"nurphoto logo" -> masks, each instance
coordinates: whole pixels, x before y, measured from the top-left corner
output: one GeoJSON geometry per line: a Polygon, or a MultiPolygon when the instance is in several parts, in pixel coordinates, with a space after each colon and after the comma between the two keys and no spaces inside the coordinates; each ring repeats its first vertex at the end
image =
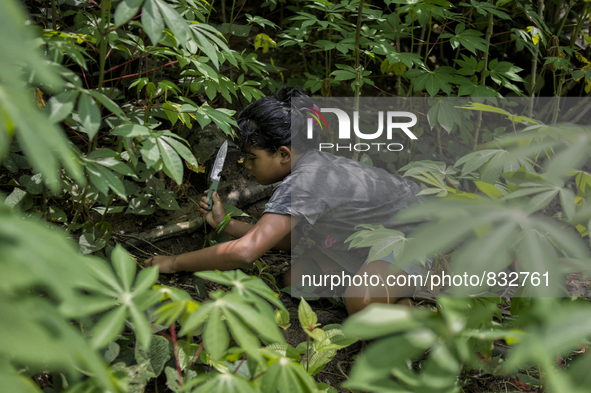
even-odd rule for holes
{"type": "MultiPolygon", "coordinates": [[[[338,140],[347,141],[351,139],[351,128],[358,138],[362,140],[375,140],[381,137],[385,128],[387,141],[391,141],[393,137],[393,131],[400,128],[410,139],[415,140],[419,138],[409,129],[418,123],[416,115],[410,112],[402,111],[377,111],[377,131],[370,133],[365,133],[361,132],[359,124],[359,111],[353,111],[353,127],[351,127],[351,120],[349,115],[344,110],[335,108],[321,108],[319,112],[326,113],[331,113],[337,116],[338,124],[338,140]],[[401,122],[400,119],[410,119],[410,121],[401,122]]],[[[374,145],[379,152],[382,147],[386,150],[394,152],[402,151],[404,147],[401,143],[397,143],[371,142],[373,143],[340,144],[336,144],[336,151],[342,150],[369,151],[374,145]]],[[[308,118],[307,127],[307,139],[313,139],[313,132],[314,118],[308,118]]],[[[335,143],[319,143],[319,150],[335,148],[335,143]]]]}

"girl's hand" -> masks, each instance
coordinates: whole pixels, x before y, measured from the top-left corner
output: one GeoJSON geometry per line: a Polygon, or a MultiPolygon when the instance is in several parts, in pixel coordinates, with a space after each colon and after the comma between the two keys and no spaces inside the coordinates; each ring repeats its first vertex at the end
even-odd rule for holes
{"type": "MultiPolygon", "coordinates": [[[[215,229],[223,220],[226,214],[225,209],[217,192],[214,192],[212,197],[213,207],[209,212],[207,209],[208,205],[207,200],[207,196],[202,197],[199,203],[200,207],[200,211],[203,215],[210,226],[211,226],[215,229]]],[[[206,196],[208,191],[205,191],[206,196]]]]}
{"type": "Polygon", "coordinates": [[[144,261],[144,265],[147,267],[158,266],[160,273],[175,273],[177,272],[175,268],[175,262],[176,256],[154,256],[144,261]]]}

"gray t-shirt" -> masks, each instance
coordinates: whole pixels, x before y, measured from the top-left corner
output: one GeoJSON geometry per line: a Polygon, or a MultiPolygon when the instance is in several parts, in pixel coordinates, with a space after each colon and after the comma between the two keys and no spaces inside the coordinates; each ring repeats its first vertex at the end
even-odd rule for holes
{"type": "Polygon", "coordinates": [[[423,198],[415,195],[421,191],[415,183],[400,176],[350,159],[315,150],[309,150],[297,162],[288,176],[276,188],[263,213],[275,213],[303,218],[294,229],[304,236],[314,241],[317,246],[339,252],[345,252],[358,262],[359,267],[368,255],[369,249],[360,249],[348,251],[350,244],[344,242],[349,236],[357,231],[356,226],[361,224],[382,225],[387,228],[398,230],[406,234],[412,230],[416,224],[395,222],[393,216],[423,198]]]}

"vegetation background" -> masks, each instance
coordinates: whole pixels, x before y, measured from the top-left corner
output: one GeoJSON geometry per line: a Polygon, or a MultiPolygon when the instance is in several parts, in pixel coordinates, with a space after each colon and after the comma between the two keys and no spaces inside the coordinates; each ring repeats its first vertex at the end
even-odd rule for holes
{"type": "MultiPolygon", "coordinates": [[[[588,97],[591,90],[591,45],[589,16],[591,2],[569,0],[448,2],[444,0],[329,1],[129,0],[4,0],[0,8],[0,315],[0,381],[8,392],[141,392],[145,391],[254,392],[374,391],[378,392],[589,391],[591,312],[588,295],[590,265],[588,228],[591,224],[589,157],[591,141],[589,99],[567,101],[567,97],[588,97]],[[235,113],[249,103],[285,85],[299,85],[320,96],[415,96],[432,98],[432,107],[421,120],[422,137],[399,156],[381,156],[371,163],[416,179],[433,198],[422,209],[405,212],[407,218],[432,219],[407,239],[394,232],[372,227],[351,241],[354,246],[375,246],[374,253],[395,251],[401,263],[437,254],[437,269],[447,269],[449,261],[468,270],[475,257],[496,271],[549,271],[565,285],[552,297],[537,297],[534,281],[512,297],[488,294],[477,297],[441,298],[406,312],[376,305],[340,324],[321,324],[315,310],[302,299],[295,321],[270,286],[278,292],[269,267],[259,262],[249,275],[241,271],[197,273],[190,290],[183,284],[157,286],[158,272],[138,265],[148,244],[113,228],[128,220],[149,221],[194,202],[186,183],[205,188],[205,168],[214,148],[204,148],[213,127],[231,136],[235,113]],[[300,345],[282,333],[293,321],[303,336],[300,345]],[[439,97],[467,97],[472,104],[458,109],[439,97]],[[508,97],[532,102],[518,114],[508,97]],[[344,348],[355,348],[343,362],[332,361],[344,348]],[[343,374],[325,384],[328,366],[343,374]],[[541,109],[534,105],[539,97],[556,97],[541,109]],[[505,125],[489,130],[492,118],[504,120],[505,125]]],[[[187,225],[194,227],[203,223],[194,217],[187,225]]],[[[209,234],[206,242],[224,241],[209,234]]]]}

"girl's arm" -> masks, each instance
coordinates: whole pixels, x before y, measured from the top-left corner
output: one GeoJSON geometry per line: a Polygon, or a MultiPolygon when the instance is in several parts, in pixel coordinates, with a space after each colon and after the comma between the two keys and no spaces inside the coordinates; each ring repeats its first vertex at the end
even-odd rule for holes
{"type": "MultiPolygon", "coordinates": [[[[240,238],[246,234],[255,227],[255,224],[251,224],[233,219],[232,218],[223,232],[228,235],[236,238],[240,238]]],[[[273,250],[290,251],[298,242],[300,235],[298,234],[296,239],[293,239],[293,235],[290,233],[285,236],[285,237],[272,247],[273,250]]],[[[267,212],[263,217],[268,214],[267,212]]]]}
{"type": "Polygon", "coordinates": [[[223,243],[210,247],[172,257],[156,256],[145,261],[146,266],[158,265],[161,273],[172,273],[180,271],[230,270],[245,266],[253,262],[288,236],[299,220],[299,218],[278,214],[266,213],[254,227],[240,238],[235,240],[223,243]]]}

